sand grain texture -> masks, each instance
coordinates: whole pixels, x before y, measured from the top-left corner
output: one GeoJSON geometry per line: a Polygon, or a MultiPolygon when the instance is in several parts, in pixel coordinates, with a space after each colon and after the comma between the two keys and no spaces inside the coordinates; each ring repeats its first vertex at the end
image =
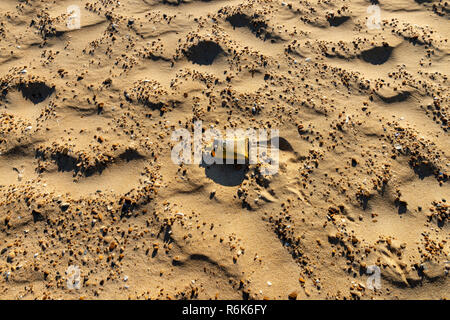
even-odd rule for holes
{"type": "Polygon", "coordinates": [[[0,299],[434,299],[449,298],[449,133],[450,9],[448,1],[380,1],[381,29],[370,29],[366,26],[368,1],[162,0],[87,0],[83,1],[1,0],[0,9],[0,299]],[[281,130],[280,171],[274,176],[263,176],[255,164],[239,170],[229,166],[176,165],[171,161],[172,131],[178,128],[192,129],[194,121],[202,120],[204,128],[269,128],[281,130]],[[81,289],[68,290],[66,283],[68,266],[78,266],[81,271],[81,289]],[[367,267],[375,265],[381,269],[381,289],[367,289],[367,267]],[[81,29],[67,28],[67,6],[79,5],[81,14],[81,29]]]}

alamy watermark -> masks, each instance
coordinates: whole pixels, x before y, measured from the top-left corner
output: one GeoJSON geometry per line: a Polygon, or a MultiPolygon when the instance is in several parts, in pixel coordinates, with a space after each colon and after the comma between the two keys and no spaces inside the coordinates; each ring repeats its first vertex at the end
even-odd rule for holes
{"type": "Polygon", "coordinates": [[[81,272],[78,266],[76,266],[70,265],[66,271],[67,278],[66,283],[67,287],[69,290],[76,289],[78,289],[77,290],[81,288],[81,272]]]}
{"type": "Polygon", "coordinates": [[[371,290],[377,289],[377,290],[381,289],[381,271],[379,267],[375,265],[371,265],[370,267],[369,265],[366,271],[366,274],[370,275],[367,279],[366,284],[367,288],[371,290]]]}
{"type": "Polygon", "coordinates": [[[68,16],[67,23],[67,28],[71,30],[81,29],[81,11],[79,6],[75,5],[70,5],[72,6],[67,7],[67,12],[68,16]]]}
{"type": "Polygon", "coordinates": [[[264,175],[273,175],[278,172],[279,162],[279,130],[275,129],[268,130],[264,129],[227,129],[225,135],[222,135],[221,131],[212,127],[206,130],[203,130],[201,121],[195,121],[194,126],[193,138],[187,129],[182,128],[175,130],[172,134],[172,140],[178,143],[172,148],[171,159],[176,164],[204,164],[208,166],[216,164],[237,164],[241,165],[246,164],[254,164],[260,166],[260,172],[264,175]]]}

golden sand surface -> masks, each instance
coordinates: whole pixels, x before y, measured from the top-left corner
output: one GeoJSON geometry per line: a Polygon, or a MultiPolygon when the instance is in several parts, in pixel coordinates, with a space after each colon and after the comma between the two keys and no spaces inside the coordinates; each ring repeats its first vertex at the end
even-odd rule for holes
{"type": "Polygon", "coordinates": [[[373,2],[360,0],[228,0],[0,0],[0,299],[440,299],[449,297],[449,177],[450,159],[449,118],[450,26],[448,1],[402,0],[373,2]],[[175,164],[171,157],[173,131],[183,127],[193,133],[195,121],[202,121],[203,128],[279,129],[279,171],[265,176],[257,163],[246,166],[175,164]],[[378,275],[380,280],[374,289],[372,280],[378,275]]]}

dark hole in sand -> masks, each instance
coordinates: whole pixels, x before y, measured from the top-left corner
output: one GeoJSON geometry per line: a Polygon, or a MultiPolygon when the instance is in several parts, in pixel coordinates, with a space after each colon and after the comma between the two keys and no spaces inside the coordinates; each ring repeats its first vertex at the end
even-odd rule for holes
{"type": "Polygon", "coordinates": [[[121,214],[124,215],[128,214],[128,213],[133,211],[135,207],[135,203],[134,203],[129,199],[125,199],[123,202],[121,210],[121,214]]]}
{"type": "Polygon", "coordinates": [[[226,20],[235,28],[237,27],[238,28],[245,27],[249,26],[250,22],[250,20],[248,16],[244,14],[240,13],[239,13],[229,16],[228,16],[226,20]]]}
{"type": "Polygon", "coordinates": [[[385,97],[381,96],[380,97],[384,102],[389,103],[394,103],[401,102],[405,101],[410,97],[411,93],[407,91],[403,91],[394,96],[389,97],[385,97]]]}
{"type": "Polygon", "coordinates": [[[435,167],[432,165],[428,163],[425,163],[421,162],[419,163],[411,164],[415,173],[418,175],[421,180],[434,174],[435,170],[435,167]]]}
{"type": "Polygon", "coordinates": [[[170,226],[166,226],[163,231],[164,233],[163,242],[169,244],[173,242],[174,242],[174,240],[171,235],[172,231],[170,226]]]}
{"type": "Polygon", "coordinates": [[[236,186],[241,184],[245,177],[245,175],[249,167],[245,165],[227,164],[214,164],[209,166],[205,166],[205,173],[207,177],[214,181],[214,182],[224,186],[236,186]]]}
{"type": "Polygon", "coordinates": [[[138,151],[128,148],[130,149],[128,149],[120,155],[120,158],[127,161],[128,162],[134,160],[139,160],[144,158],[138,151]]]}
{"type": "Polygon", "coordinates": [[[24,84],[19,84],[18,89],[22,94],[24,98],[31,101],[32,103],[37,104],[42,102],[48,98],[55,90],[55,89],[56,88],[47,86],[45,83],[41,82],[34,82],[30,83],[24,84]]]}
{"type": "Polygon", "coordinates": [[[212,41],[202,41],[197,44],[189,48],[186,54],[188,60],[196,64],[203,65],[211,65],[214,61],[219,55],[224,53],[224,52],[220,45],[212,41]]]}
{"type": "MultiPolygon", "coordinates": [[[[294,150],[291,144],[286,139],[282,137],[278,137],[278,146],[280,150],[285,151],[294,151],[294,150]]],[[[274,138],[270,140],[272,141],[274,138]]]]}
{"type": "Polygon", "coordinates": [[[208,256],[201,254],[193,254],[188,257],[192,260],[199,261],[212,262],[210,258],[208,256]]]}
{"type": "Polygon", "coordinates": [[[32,212],[33,220],[35,223],[39,221],[43,221],[44,219],[43,215],[40,213],[34,210],[32,212]]]}
{"type": "Polygon", "coordinates": [[[9,150],[3,153],[4,155],[11,156],[17,156],[24,157],[28,155],[28,147],[30,146],[22,145],[18,145],[20,146],[15,146],[9,150]]]}
{"type": "Polygon", "coordinates": [[[390,57],[393,51],[393,47],[387,46],[383,46],[379,47],[375,47],[369,50],[363,51],[361,54],[361,56],[364,61],[374,65],[380,65],[385,63],[390,57]]]}
{"type": "Polygon", "coordinates": [[[65,154],[61,153],[57,153],[54,155],[52,155],[52,158],[56,163],[58,167],[58,171],[67,172],[74,171],[78,172],[77,161],[75,158],[65,154]]]}
{"type": "Polygon", "coordinates": [[[93,166],[88,167],[86,168],[78,166],[78,160],[75,158],[66,154],[58,152],[50,157],[57,163],[58,171],[63,172],[73,172],[76,174],[81,171],[85,177],[91,176],[96,173],[102,174],[102,173],[106,168],[106,164],[102,163],[97,163],[93,166]]]}
{"type": "Polygon", "coordinates": [[[241,13],[237,13],[227,17],[227,21],[235,28],[247,27],[248,29],[258,37],[262,38],[264,41],[270,39],[273,43],[280,39],[280,37],[273,34],[267,31],[268,26],[267,23],[261,20],[258,20],[259,15],[254,15],[251,17],[241,13]]]}
{"type": "Polygon", "coordinates": [[[369,204],[370,196],[368,196],[363,194],[359,194],[358,193],[357,198],[361,205],[364,211],[365,210],[368,208],[369,204]]]}
{"type": "Polygon", "coordinates": [[[398,208],[398,212],[399,214],[403,214],[407,212],[407,203],[404,201],[402,201],[398,199],[396,199],[394,205],[398,208]]]}
{"type": "Polygon", "coordinates": [[[151,109],[152,110],[161,110],[162,108],[166,106],[163,102],[159,102],[155,103],[155,102],[154,102],[147,101],[143,102],[145,106],[151,109]]]}
{"type": "Polygon", "coordinates": [[[348,21],[350,17],[346,16],[340,16],[338,17],[330,17],[327,19],[330,25],[331,26],[336,27],[341,25],[347,21],[348,21]]]}
{"type": "Polygon", "coordinates": [[[184,265],[184,262],[177,260],[173,259],[172,261],[172,265],[175,266],[180,266],[184,265]]]}

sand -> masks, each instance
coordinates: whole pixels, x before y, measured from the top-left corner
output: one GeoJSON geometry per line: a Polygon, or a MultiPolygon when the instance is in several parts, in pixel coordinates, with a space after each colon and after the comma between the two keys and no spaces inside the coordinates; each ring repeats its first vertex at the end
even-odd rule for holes
{"type": "Polygon", "coordinates": [[[448,1],[381,0],[376,10],[369,1],[167,0],[57,0],[1,0],[0,9],[0,299],[440,299],[449,297],[449,125],[450,22],[448,1]],[[193,133],[194,122],[201,120],[204,128],[279,129],[279,171],[273,175],[262,175],[260,166],[177,164],[171,160],[172,132],[183,127],[193,133]],[[72,5],[80,7],[80,26],[67,8],[72,5]]]}

